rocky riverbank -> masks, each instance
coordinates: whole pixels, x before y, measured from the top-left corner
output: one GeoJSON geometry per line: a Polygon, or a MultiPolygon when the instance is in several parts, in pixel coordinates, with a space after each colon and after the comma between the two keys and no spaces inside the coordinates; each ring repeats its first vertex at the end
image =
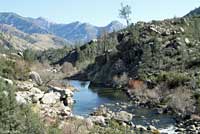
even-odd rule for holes
{"type": "Polygon", "coordinates": [[[72,112],[71,108],[75,101],[73,100],[73,96],[75,88],[71,86],[65,86],[67,87],[62,86],[58,86],[59,84],[52,85],[40,86],[44,83],[43,82],[40,76],[37,72],[30,72],[29,75],[30,79],[26,81],[14,81],[1,77],[1,79],[7,83],[12,86],[15,85],[16,87],[15,96],[16,94],[16,101],[21,105],[30,105],[30,106],[34,112],[39,114],[39,116],[42,120],[48,124],[52,125],[53,124],[58,122],[56,121],[61,121],[65,120],[71,116],[72,116],[72,112]]]}
{"type": "Polygon", "coordinates": [[[178,110],[174,108],[169,105],[165,105],[161,104],[158,100],[157,102],[153,99],[145,98],[141,96],[136,95],[134,91],[131,89],[126,88],[126,90],[125,91],[138,107],[152,108],[156,109],[157,113],[160,114],[170,114],[175,116],[176,117],[175,132],[180,133],[196,133],[200,132],[200,116],[199,116],[195,114],[185,113],[181,113],[177,111],[178,110]]]}
{"type": "Polygon", "coordinates": [[[26,81],[24,82],[18,82],[20,81],[16,82],[16,83],[18,90],[17,92],[16,90],[16,100],[21,104],[31,104],[34,111],[39,113],[42,119],[43,119],[48,122],[49,122],[49,120],[53,121],[54,119],[56,122],[56,119],[63,120],[70,116],[72,114],[71,109],[72,104],[73,106],[74,101],[72,97],[73,97],[73,91],[67,88],[62,88],[51,86],[49,86],[47,91],[42,91],[31,82],[26,81]]]}

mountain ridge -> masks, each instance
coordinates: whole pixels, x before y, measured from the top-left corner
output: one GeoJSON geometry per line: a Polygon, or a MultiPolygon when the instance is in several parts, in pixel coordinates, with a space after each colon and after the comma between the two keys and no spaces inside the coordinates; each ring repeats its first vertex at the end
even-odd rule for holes
{"type": "Polygon", "coordinates": [[[196,8],[188,13],[188,14],[185,15],[185,17],[190,16],[198,16],[196,15],[200,16],[200,7],[199,7],[197,8],[196,8]]]}
{"type": "Polygon", "coordinates": [[[24,17],[12,12],[0,12],[0,24],[5,24],[10,25],[25,33],[31,34],[35,33],[42,34],[52,34],[65,39],[72,43],[74,43],[78,41],[84,43],[89,41],[95,38],[98,38],[103,32],[107,32],[109,33],[115,31],[121,30],[122,29],[126,27],[121,23],[117,21],[113,21],[107,25],[105,26],[96,26],[89,23],[83,23],[79,21],[72,22],[67,24],[62,24],[56,23],[49,21],[42,17],[34,18],[28,17],[24,17]]]}

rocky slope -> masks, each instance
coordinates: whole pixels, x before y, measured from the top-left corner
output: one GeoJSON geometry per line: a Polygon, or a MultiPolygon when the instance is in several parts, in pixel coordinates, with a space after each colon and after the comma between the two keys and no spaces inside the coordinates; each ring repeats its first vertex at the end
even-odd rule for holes
{"type": "Polygon", "coordinates": [[[90,64],[86,70],[86,74],[87,73],[90,80],[97,82],[108,83],[115,83],[113,77],[121,77],[124,73],[129,77],[135,79],[139,79],[152,82],[155,82],[160,73],[171,72],[181,73],[184,72],[189,72],[186,74],[188,78],[192,78],[193,73],[192,75],[191,71],[197,71],[195,66],[198,66],[199,35],[199,17],[194,17],[190,18],[182,18],[172,19],[161,21],[153,21],[149,23],[139,22],[133,26],[131,26],[127,29],[120,31],[122,32],[115,33],[106,39],[101,39],[95,42],[95,41],[89,43],[83,46],[78,49],[73,51],[67,56],[63,58],[63,62],[66,61],[73,62],[75,66],[76,64],[95,59],[93,62],[87,62],[90,64]],[[98,49],[98,52],[94,51],[98,49]],[[91,53],[86,53],[91,51],[91,53]]]}
{"type": "Polygon", "coordinates": [[[2,46],[9,48],[13,48],[19,50],[25,50],[23,49],[31,48],[37,50],[45,50],[51,48],[61,48],[64,46],[69,46],[69,43],[65,40],[56,36],[49,34],[30,34],[32,35],[23,32],[9,25],[5,24],[0,24],[1,37],[0,41],[2,46]]]}
{"type": "Polygon", "coordinates": [[[51,34],[64,38],[70,42],[72,43],[81,42],[85,42],[89,41],[98,37],[103,33],[106,32],[110,32],[117,31],[123,28],[125,27],[120,23],[116,21],[111,22],[111,23],[104,27],[93,26],[93,25],[87,23],[75,22],[68,24],[58,24],[50,22],[45,19],[41,17],[35,19],[33,18],[23,17],[17,14],[13,13],[0,13],[0,24],[5,24],[10,25],[25,33],[30,34],[36,33],[39,34],[51,34]]]}

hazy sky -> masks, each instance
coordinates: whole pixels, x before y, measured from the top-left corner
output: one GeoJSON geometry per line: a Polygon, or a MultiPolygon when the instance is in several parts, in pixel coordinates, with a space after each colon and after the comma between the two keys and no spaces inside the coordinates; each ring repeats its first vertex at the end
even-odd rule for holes
{"type": "Polygon", "coordinates": [[[118,16],[118,10],[120,7],[120,3],[123,2],[129,4],[132,8],[133,16],[132,14],[132,19],[134,22],[142,20],[143,21],[149,21],[154,19],[158,19],[171,18],[175,16],[179,17],[184,15],[196,7],[200,6],[200,0],[0,0],[0,12],[14,12],[19,14],[23,16],[32,17],[39,17],[41,16],[55,22],[60,23],[69,23],[75,21],[88,22],[95,25],[102,26],[107,24],[113,20],[119,20],[123,22],[118,16]]]}

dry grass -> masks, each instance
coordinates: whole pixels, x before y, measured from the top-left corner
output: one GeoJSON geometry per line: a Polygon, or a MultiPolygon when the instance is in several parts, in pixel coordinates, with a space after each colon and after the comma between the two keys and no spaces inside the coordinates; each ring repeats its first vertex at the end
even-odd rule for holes
{"type": "Polygon", "coordinates": [[[191,113],[194,112],[195,108],[194,106],[195,102],[195,101],[192,96],[193,96],[193,95],[192,91],[188,89],[185,87],[180,87],[176,89],[173,94],[170,95],[170,99],[171,98],[169,102],[168,103],[169,106],[175,109],[179,112],[184,113],[189,113],[187,112],[191,113]]]}
{"type": "Polygon", "coordinates": [[[55,80],[59,80],[65,78],[66,76],[65,74],[58,70],[60,70],[60,67],[54,67],[56,68],[51,67],[48,63],[41,63],[37,62],[35,63],[31,66],[31,70],[37,72],[40,76],[44,84],[44,85],[48,85],[51,81],[55,80]]]}
{"type": "Polygon", "coordinates": [[[63,130],[63,134],[88,134],[90,129],[93,127],[89,124],[88,123],[87,121],[79,119],[71,119],[66,122],[68,123],[65,123],[65,124],[62,130],[63,130]]]}

